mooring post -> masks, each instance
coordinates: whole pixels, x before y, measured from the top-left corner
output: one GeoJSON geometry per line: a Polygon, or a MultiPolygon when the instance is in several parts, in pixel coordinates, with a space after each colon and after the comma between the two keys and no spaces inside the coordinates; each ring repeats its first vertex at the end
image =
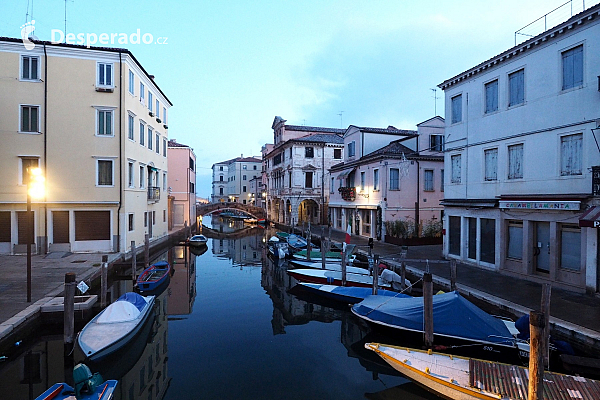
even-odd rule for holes
{"type": "Polygon", "coordinates": [[[547,369],[549,368],[549,328],[550,310],[551,288],[551,284],[545,283],[542,288],[541,308],[541,312],[543,313],[545,321],[544,332],[542,339],[543,361],[544,368],[547,369]]]}
{"type": "Polygon", "coordinates": [[[341,267],[342,281],[342,286],[346,286],[346,250],[344,249],[343,248],[342,253],[341,267]]]}
{"type": "Polygon", "coordinates": [[[327,251],[328,253],[331,249],[331,226],[328,226],[328,234],[327,247],[327,251]]]}
{"type": "Polygon", "coordinates": [[[431,348],[433,345],[433,288],[432,277],[431,273],[427,272],[423,275],[423,290],[424,312],[424,340],[426,348],[431,348]]]}
{"type": "Polygon", "coordinates": [[[529,370],[529,377],[528,400],[542,400],[543,396],[543,382],[544,370],[543,357],[544,353],[543,348],[543,340],[545,325],[546,324],[543,312],[530,311],[530,347],[529,370]]]}
{"type": "Polygon", "coordinates": [[[453,259],[450,262],[450,290],[454,292],[457,288],[456,287],[456,261],[457,260],[453,259]]]}
{"type": "Polygon", "coordinates": [[[379,256],[380,255],[377,254],[373,255],[373,267],[372,274],[373,278],[372,287],[372,293],[373,295],[377,295],[378,289],[379,266],[379,256]]]}
{"type": "Polygon", "coordinates": [[[101,306],[103,309],[106,305],[107,282],[108,257],[107,254],[102,256],[101,273],[101,306]]]}
{"type": "Polygon", "coordinates": [[[406,266],[405,261],[402,261],[401,264],[401,288],[403,291],[406,287],[406,266]]]}
{"type": "Polygon", "coordinates": [[[327,252],[324,233],[324,227],[323,230],[321,237],[321,257],[322,269],[324,270],[326,266],[326,256],[327,252]]]}
{"type": "Polygon", "coordinates": [[[307,261],[311,261],[312,243],[311,241],[312,239],[310,228],[310,222],[309,224],[309,229],[307,235],[307,261]]]}
{"type": "Polygon", "coordinates": [[[147,269],[149,266],[149,234],[146,233],[145,236],[145,240],[144,247],[145,245],[144,252],[144,269],[147,269]]]}
{"type": "Polygon", "coordinates": [[[74,341],[74,303],[76,284],[76,274],[71,272],[65,274],[64,283],[64,306],[63,310],[64,318],[64,339],[65,351],[70,352],[70,348],[74,341]]]}
{"type": "Polygon", "coordinates": [[[131,241],[132,262],[131,273],[132,277],[132,281],[135,282],[137,278],[136,273],[138,272],[136,271],[137,265],[137,250],[135,245],[135,241],[131,241]]]}

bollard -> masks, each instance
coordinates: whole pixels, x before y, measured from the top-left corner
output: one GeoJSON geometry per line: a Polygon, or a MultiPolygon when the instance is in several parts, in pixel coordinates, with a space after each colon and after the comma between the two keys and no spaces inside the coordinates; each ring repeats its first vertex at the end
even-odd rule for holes
{"type": "Polygon", "coordinates": [[[423,290],[424,312],[424,340],[426,348],[431,348],[433,345],[433,290],[432,276],[431,273],[426,272],[423,276],[423,290]]]}
{"type": "Polygon", "coordinates": [[[346,286],[346,251],[344,248],[342,252],[341,268],[342,282],[342,286],[346,286]]]}
{"type": "Polygon", "coordinates": [[[144,247],[145,245],[144,252],[144,269],[147,269],[149,266],[149,234],[145,234],[145,240],[144,247]]]}
{"type": "Polygon", "coordinates": [[[402,261],[401,264],[401,288],[403,291],[406,287],[406,266],[405,261],[402,261]]]}
{"type": "Polygon", "coordinates": [[[372,277],[373,275],[372,290],[372,294],[377,296],[378,288],[379,266],[379,256],[380,255],[376,254],[373,257],[373,270],[372,277]]]}
{"type": "Polygon", "coordinates": [[[543,396],[543,377],[544,375],[542,339],[544,335],[545,321],[544,314],[540,312],[532,311],[530,313],[530,347],[529,370],[529,377],[528,400],[542,400],[543,396]]]}
{"type": "Polygon", "coordinates": [[[106,307],[107,280],[108,258],[107,254],[102,256],[101,275],[101,306],[102,308],[106,307]]]}
{"type": "Polygon", "coordinates": [[[541,343],[543,354],[543,364],[545,369],[549,369],[549,328],[550,310],[551,288],[551,284],[545,283],[542,288],[541,309],[542,314],[543,313],[545,321],[544,332],[541,343]]]}
{"type": "MultiPolygon", "coordinates": [[[[64,318],[64,339],[65,351],[73,344],[75,335],[74,330],[74,303],[76,284],[76,274],[71,272],[65,274],[64,287],[65,285],[64,294],[64,306],[63,310],[64,318]]],[[[70,349],[67,351],[70,352],[70,349]]]]}
{"type": "Polygon", "coordinates": [[[453,291],[457,290],[456,287],[456,260],[452,259],[450,263],[450,290],[453,291]]]}
{"type": "Polygon", "coordinates": [[[137,278],[136,276],[137,270],[136,272],[137,266],[137,253],[135,243],[135,241],[131,241],[132,262],[132,268],[131,272],[132,276],[132,281],[135,282],[137,278]]]}

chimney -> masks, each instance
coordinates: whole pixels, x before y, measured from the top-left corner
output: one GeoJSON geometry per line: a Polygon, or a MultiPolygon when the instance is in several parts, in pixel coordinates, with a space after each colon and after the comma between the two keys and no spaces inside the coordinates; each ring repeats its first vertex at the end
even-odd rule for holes
{"type": "Polygon", "coordinates": [[[242,152],[241,157],[242,159],[244,156],[242,152]]]}
{"type": "Polygon", "coordinates": [[[153,82],[155,77],[154,75],[149,75],[149,77],[153,82]]]}

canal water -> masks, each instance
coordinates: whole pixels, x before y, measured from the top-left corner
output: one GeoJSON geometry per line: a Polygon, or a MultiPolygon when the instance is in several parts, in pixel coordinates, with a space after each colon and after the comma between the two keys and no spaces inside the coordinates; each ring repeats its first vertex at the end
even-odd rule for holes
{"type": "MultiPolygon", "coordinates": [[[[125,350],[98,364],[86,362],[93,372],[100,372],[105,379],[119,379],[115,400],[190,399],[383,399],[419,400],[438,399],[399,374],[373,353],[364,349],[364,342],[379,338],[345,307],[307,296],[292,289],[297,282],[286,274],[286,263],[273,263],[266,255],[265,242],[275,232],[268,229],[244,227],[242,221],[205,217],[206,235],[213,237],[205,248],[193,249],[183,246],[174,246],[158,258],[171,262],[175,271],[167,290],[158,296],[155,311],[139,335],[125,350]]],[[[63,358],[62,331],[60,326],[47,323],[35,330],[32,336],[23,339],[0,365],[0,399],[34,399],[55,382],[70,381],[72,370],[71,360],[63,358]]],[[[132,289],[131,279],[114,281],[110,288],[111,300],[132,289]]],[[[73,364],[83,361],[84,357],[77,349],[73,355],[73,364]]]]}

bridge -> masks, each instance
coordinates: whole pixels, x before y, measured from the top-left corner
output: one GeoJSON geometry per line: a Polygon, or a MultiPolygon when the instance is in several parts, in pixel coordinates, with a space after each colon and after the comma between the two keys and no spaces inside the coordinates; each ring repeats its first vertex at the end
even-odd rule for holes
{"type": "Polygon", "coordinates": [[[241,211],[246,214],[256,219],[266,219],[266,210],[262,208],[253,206],[251,205],[234,202],[220,202],[218,203],[200,204],[196,206],[197,215],[207,215],[211,214],[215,212],[226,211],[241,211]]]}
{"type": "Polygon", "coordinates": [[[221,232],[208,227],[202,224],[202,229],[201,233],[210,239],[220,239],[218,240],[227,239],[239,239],[251,235],[264,232],[263,228],[255,226],[248,226],[241,229],[236,230],[232,232],[221,232]]]}

